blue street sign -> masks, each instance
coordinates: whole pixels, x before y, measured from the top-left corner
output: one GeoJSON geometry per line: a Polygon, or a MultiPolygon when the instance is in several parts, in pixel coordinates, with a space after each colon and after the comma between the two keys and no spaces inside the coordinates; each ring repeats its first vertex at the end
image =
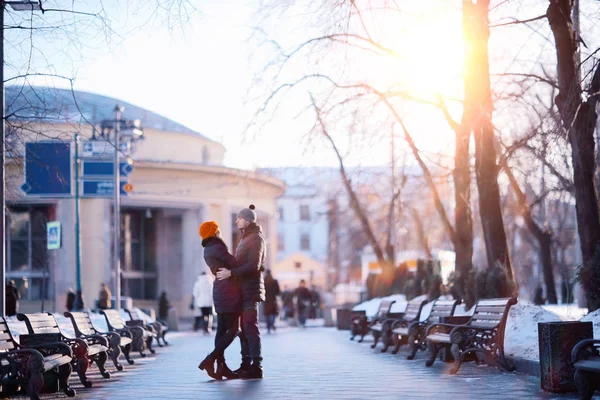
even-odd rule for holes
{"type": "MultiPolygon", "coordinates": [[[[83,180],[83,190],[82,197],[109,197],[113,196],[114,185],[114,181],[110,180],[83,180]]],[[[120,196],[127,196],[128,194],[123,187],[129,182],[125,181],[120,181],[120,196]]]]}
{"type": "MultiPolygon", "coordinates": [[[[112,177],[114,174],[114,163],[111,161],[99,161],[83,160],[83,178],[98,177],[112,177]]],[[[127,162],[120,162],[120,174],[124,176],[129,176],[133,170],[133,166],[127,162]]]]}
{"type": "Polygon", "coordinates": [[[64,142],[59,140],[51,141],[29,142],[25,143],[25,181],[20,187],[25,196],[52,197],[70,197],[72,194],[72,167],[71,146],[69,142],[64,142]]]}

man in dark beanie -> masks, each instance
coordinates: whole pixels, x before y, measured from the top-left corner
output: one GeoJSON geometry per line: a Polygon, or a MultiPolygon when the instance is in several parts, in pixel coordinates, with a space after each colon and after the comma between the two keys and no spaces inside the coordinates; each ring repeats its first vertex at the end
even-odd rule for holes
{"type": "Polygon", "coordinates": [[[257,218],[254,205],[250,205],[239,212],[236,219],[236,227],[242,231],[242,237],[237,247],[235,256],[237,263],[237,267],[231,270],[221,269],[217,272],[217,279],[221,280],[233,277],[237,279],[242,291],[242,331],[240,335],[242,363],[239,369],[235,371],[239,373],[243,379],[255,379],[263,377],[260,334],[258,324],[258,309],[259,303],[265,301],[265,288],[262,274],[266,256],[266,247],[264,238],[260,227],[257,223],[257,218]]]}

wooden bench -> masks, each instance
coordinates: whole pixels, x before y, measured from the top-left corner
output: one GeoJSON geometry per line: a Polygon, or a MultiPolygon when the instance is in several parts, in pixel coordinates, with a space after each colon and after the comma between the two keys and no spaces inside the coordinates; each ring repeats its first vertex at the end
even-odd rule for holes
{"type": "Polygon", "coordinates": [[[406,342],[406,336],[400,336],[399,331],[408,327],[411,323],[419,321],[422,309],[427,302],[426,300],[415,298],[407,303],[407,306],[405,312],[401,314],[399,318],[392,317],[383,322],[381,328],[381,337],[385,347],[380,351],[385,353],[391,344],[396,344],[395,350],[397,351],[401,343],[406,342]]]}
{"type": "Polygon", "coordinates": [[[168,344],[165,339],[165,336],[168,331],[167,325],[160,321],[156,320],[150,322],[146,321],[140,316],[137,307],[132,309],[124,309],[129,315],[131,320],[142,320],[146,325],[151,327],[156,334],[156,341],[159,347],[161,347],[168,344]],[[160,342],[161,338],[163,343],[160,342]]]}
{"type": "MultiPolygon", "coordinates": [[[[56,340],[69,345],[73,353],[73,366],[79,377],[82,384],[87,388],[92,387],[92,382],[87,378],[86,373],[91,362],[95,361],[101,373],[105,372],[104,364],[107,358],[107,353],[108,347],[101,344],[95,344],[90,346],[85,340],[77,338],[69,338],[63,335],[56,319],[51,313],[42,313],[26,314],[18,313],[17,319],[25,322],[29,335],[28,339],[34,344],[40,338],[42,342],[46,340],[45,335],[51,334],[56,336],[56,340]]],[[[25,336],[21,335],[22,341],[25,336]]]]}
{"type": "Polygon", "coordinates": [[[108,347],[107,355],[110,357],[115,367],[119,371],[123,371],[123,366],[119,363],[119,358],[122,350],[125,357],[130,364],[134,363],[129,354],[131,349],[132,338],[125,336],[121,336],[115,332],[102,332],[97,330],[93,324],[88,313],[84,312],[65,312],[64,316],[70,319],[73,326],[76,337],[85,340],[90,344],[101,344],[108,347]]]}
{"type": "Polygon", "coordinates": [[[571,360],[575,369],[574,376],[574,382],[580,395],[580,400],[588,400],[592,399],[594,392],[600,388],[600,339],[586,339],[579,342],[573,349],[571,355],[571,360]]]}
{"type": "MultiPolygon", "coordinates": [[[[54,341],[48,341],[44,344],[26,346],[22,343],[16,343],[4,318],[0,316],[0,374],[3,393],[8,389],[17,391],[20,385],[24,385],[31,400],[39,400],[41,391],[44,386],[44,374],[51,374],[55,375],[53,380],[60,382],[57,389],[61,389],[69,397],[75,396],[76,391],[69,386],[69,379],[72,372],[72,351],[68,345],[54,341]]],[[[46,392],[51,388],[46,384],[46,392]]],[[[27,343],[27,339],[22,341],[27,343]]]]}
{"type": "Polygon", "coordinates": [[[155,338],[160,348],[162,345],[159,340],[159,324],[150,323],[143,319],[139,314],[137,309],[125,309],[125,311],[129,316],[130,320],[125,322],[127,326],[141,326],[144,330],[144,340],[149,351],[153,354],[156,352],[152,349],[152,342],[155,338]]]}
{"type": "Polygon", "coordinates": [[[382,300],[379,306],[378,312],[371,318],[366,317],[368,316],[354,317],[352,320],[352,335],[350,339],[353,340],[355,336],[359,335],[362,337],[357,341],[362,343],[364,337],[367,333],[371,332],[371,328],[386,319],[389,315],[391,308],[395,301],[386,300],[382,300]]]}
{"type": "Polygon", "coordinates": [[[504,354],[504,333],[510,307],[518,302],[515,298],[503,298],[499,299],[486,299],[480,300],[476,303],[474,312],[467,323],[459,325],[442,323],[434,323],[427,328],[426,335],[427,346],[430,351],[430,356],[426,363],[428,367],[433,364],[440,349],[449,347],[454,360],[454,364],[449,371],[452,375],[458,372],[461,363],[466,355],[470,353],[483,356],[488,365],[497,364],[511,372],[514,368],[506,358],[504,354]]]}
{"type": "Polygon", "coordinates": [[[132,341],[131,346],[135,351],[138,351],[141,357],[146,357],[146,353],[144,352],[146,345],[146,339],[145,330],[140,326],[128,326],[121,317],[119,311],[112,309],[106,309],[99,312],[105,316],[105,317],[109,331],[118,333],[121,336],[131,337],[132,341]]]}
{"type": "Polygon", "coordinates": [[[410,353],[407,357],[408,361],[414,359],[417,351],[426,349],[425,335],[427,327],[434,323],[439,323],[441,318],[453,316],[457,302],[456,300],[441,300],[438,299],[434,301],[428,317],[423,321],[416,320],[408,324],[402,323],[392,327],[392,338],[396,347],[391,353],[397,354],[401,345],[406,341],[410,347],[410,353]]]}

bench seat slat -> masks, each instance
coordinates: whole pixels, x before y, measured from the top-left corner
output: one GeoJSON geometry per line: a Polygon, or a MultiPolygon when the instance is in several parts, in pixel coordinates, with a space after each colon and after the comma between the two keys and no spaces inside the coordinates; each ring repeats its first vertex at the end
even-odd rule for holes
{"type": "Polygon", "coordinates": [[[478,301],[478,305],[483,306],[497,306],[501,305],[502,306],[506,306],[511,299],[509,298],[505,298],[501,299],[486,299],[480,300],[478,301]]]}
{"type": "Polygon", "coordinates": [[[600,372],[600,357],[594,357],[594,358],[583,360],[578,361],[574,363],[574,367],[577,369],[582,369],[587,371],[600,372]]]}
{"type": "Polygon", "coordinates": [[[492,313],[503,314],[504,312],[505,306],[499,306],[495,307],[476,307],[474,314],[475,313],[492,313]]]}
{"type": "Polygon", "coordinates": [[[392,332],[395,334],[401,335],[405,336],[408,335],[408,327],[397,327],[399,328],[395,328],[392,332]]]}
{"type": "Polygon", "coordinates": [[[469,326],[476,328],[490,329],[495,328],[498,324],[499,323],[490,322],[476,321],[469,324],[469,326]]]}
{"type": "Polygon", "coordinates": [[[132,339],[128,337],[121,337],[120,344],[122,346],[126,346],[128,344],[132,343],[132,339]]]}
{"type": "Polygon", "coordinates": [[[435,342],[446,343],[450,343],[450,335],[448,334],[440,333],[436,333],[434,334],[428,335],[426,339],[431,340],[435,342]]]}
{"type": "Polygon", "coordinates": [[[44,358],[44,370],[47,371],[57,367],[71,362],[71,358],[70,356],[57,354],[58,357],[53,358],[47,357],[44,358]]]}
{"type": "Polygon", "coordinates": [[[89,345],[88,351],[88,355],[91,356],[103,352],[108,351],[108,348],[105,346],[99,344],[95,344],[93,345],[89,345]]]}
{"type": "Polygon", "coordinates": [[[499,321],[502,319],[502,315],[496,314],[474,314],[471,319],[474,320],[484,320],[495,321],[499,321]]]}

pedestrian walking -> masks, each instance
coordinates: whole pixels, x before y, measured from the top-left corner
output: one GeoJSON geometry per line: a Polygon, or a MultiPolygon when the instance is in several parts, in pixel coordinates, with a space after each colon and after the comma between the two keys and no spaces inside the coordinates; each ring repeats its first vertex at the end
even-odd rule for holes
{"type": "Polygon", "coordinates": [[[213,281],[210,276],[208,276],[206,272],[202,272],[197,278],[193,288],[192,308],[193,308],[195,315],[194,328],[193,326],[194,332],[198,330],[200,324],[202,327],[203,333],[210,334],[212,322],[213,304],[213,281]]]}
{"type": "Polygon", "coordinates": [[[66,308],[68,312],[72,312],[74,310],[75,294],[72,288],[70,288],[67,293],[66,300],[66,308]]]}
{"type": "Polygon", "coordinates": [[[285,289],[281,295],[282,302],[283,306],[283,319],[286,320],[289,318],[294,318],[295,314],[294,295],[294,291],[285,289]]]}
{"type": "Polygon", "coordinates": [[[19,306],[20,295],[18,290],[15,285],[15,280],[10,280],[5,287],[5,310],[7,316],[13,316],[17,314],[19,306]]]}
{"type": "Polygon", "coordinates": [[[266,270],[264,279],[265,283],[265,290],[266,294],[265,296],[264,311],[267,321],[267,333],[271,333],[271,331],[276,331],[275,322],[276,318],[279,312],[279,306],[278,308],[277,297],[281,294],[280,289],[278,281],[274,279],[270,270],[266,270]]]}
{"type": "Polygon", "coordinates": [[[306,286],[305,280],[301,280],[299,286],[295,291],[296,304],[297,308],[298,316],[298,320],[299,326],[304,327],[306,326],[306,322],[308,315],[308,313],[312,303],[312,297],[310,291],[306,286]]]}
{"type": "MultiPolygon", "coordinates": [[[[199,368],[206,371],[213,378],[219,380],[223,378],[236,379],[240,376],[229,369],[225,361],[224,353],[226,349],[234,340],[238,334],[240,322],[241,306],[241,292],[236,278],[214,281],[212,296],[215,309],[217,313],[217,331],[215,337],[215,349],[200,363],[199,368]],[[215,372],[215,360],[217,365],[215,372]]],[[[214,221],[208,221],[201,225],[199,231],[204,249],[204,258],[212,273],[216,275],[219,269],[231,270],[236,267],[236,258],[229,253],[227,246],[221,238],[218,224],[214,221]]]]}
{"type": "Polygon", "coordinates": [[[242,363],[239,369],[234,372],[240,373],[242,379],[256,379],[263,378],[261,340],[258,322],[258,309],[260,302],[265,301],[265,291],[263,274],[266,255],[266,247],[261,228],[257,223],[257,216],[253,204],[239,212],[236,219],[236,226],[243,234],[237,247],[235,256],[237,265],[233,270],[221,269],[217,272],[217,279],[221,280],[234,278],[238,280],[242,293],[242,331],[240,336],[242,363]]]}
{"type": "Polygon", "coordinates": [[[320,295],[317,289],[314,285],[312,285],[310,290],[311,300],[311,304],[309,314],[309,319],[314,319],[319,318],[321,317],[320,313],[321,309],[321,302],[320,295]]]}
{"type": "Polygon", "coordinates": [[[167,321],[168,319],[168,314],[170,307],[170,303],[167,297],[166,291],[162,291],[158,302],[158,319],[163,321],[167,321]]]}
{"type": "MultiPolygon", "coordinates": [[[[85,305],[82,292],[81,290],[77,290],[75,297],[74,304],[73,302],[73,307],[75,311],[81,311],[85,309],[85,305]]],[[[110,291],[108,291],[108,296],[110,302],[110,291]]]]}
{"type": "Polygon", "coordinates": [[[98,304],[98,309],[111,309],[112,304],[111,303],[111,299],[112,295],[111,292],[108,287],[105,283],[102,283],[98,301],[97,306],[98,304]]]}

